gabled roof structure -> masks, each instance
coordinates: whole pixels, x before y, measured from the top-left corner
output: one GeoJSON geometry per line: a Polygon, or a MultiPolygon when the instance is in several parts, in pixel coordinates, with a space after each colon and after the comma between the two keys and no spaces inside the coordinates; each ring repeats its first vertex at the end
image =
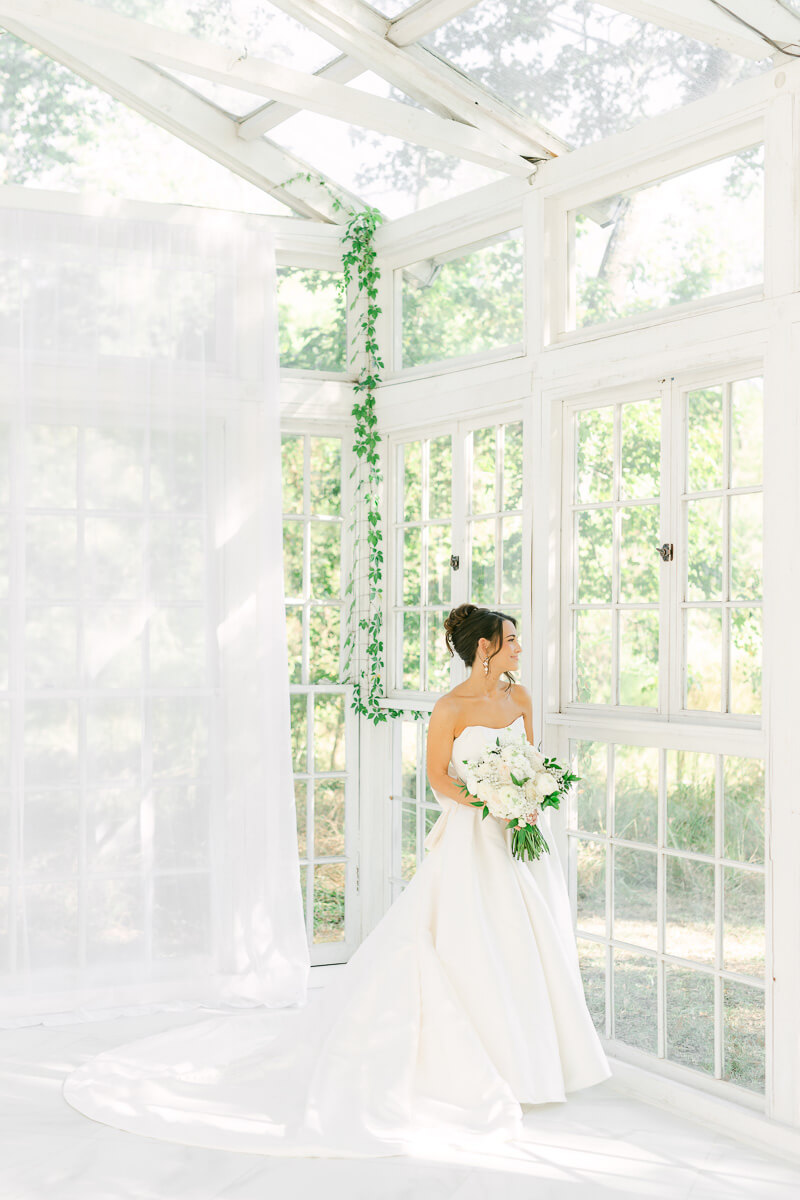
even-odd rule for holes
{"type": "Polygon", "coordinates": [[[287,205],[298,216],[331,223],[343,219],[331,192],[353,204],[376,203],[391,217],[494,179],[530,176],[541,162],[737,82],[800,53],[800,7],[787,0],[606,0],[422,0],[408,8],[399,0],[376,0],[376,8],[360,0],[181,0],[0,0],[1,26],[287,205]],[[381,166],[392,162],[402,179],[417,180],[416,194],[403,197],[397,181],[381,180],[381,166]]]}

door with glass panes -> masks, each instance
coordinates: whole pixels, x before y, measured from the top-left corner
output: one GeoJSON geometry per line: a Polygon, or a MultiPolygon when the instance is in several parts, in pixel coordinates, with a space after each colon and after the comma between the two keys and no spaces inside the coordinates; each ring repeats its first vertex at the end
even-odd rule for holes
{"type": "Polygon", "coordinates": [[[465,676],[463,664],[448,655],[442,621],[453,606],[466,601],[498,608],[517,618],[525,638],[530,608],[530,530],[523,500],[523,420],[518,410],[456,423],[430,431],[398,435],[390,444],[391,569],[390,574],[389,683],[391,703],[405,714],[393,724],[391,855],[391,894],[393,900],[413,875],[424,854],[424,838],[440,812],[426,779],[425,765],[427,714],[436,698],[465,676]],[[421,709],[423,720],[413,717],[421,709]]]}
{"type": "Polygon", "coordinates": [[[756,363],[609,393],[578,397],[563,407],[564,468],[562,501],[561,710],[570,720],[559,736],[581,779],[572,793],[568,821],[570,887],[587,1000],[598,1028],[627,1057],[661,1060],[666,1071],[694,1081],[700,1073],[722,1091],[763,1100],[766,1078],[766,841],[765,734],[761,721],[762,503],[762,378],[756,363]]]}

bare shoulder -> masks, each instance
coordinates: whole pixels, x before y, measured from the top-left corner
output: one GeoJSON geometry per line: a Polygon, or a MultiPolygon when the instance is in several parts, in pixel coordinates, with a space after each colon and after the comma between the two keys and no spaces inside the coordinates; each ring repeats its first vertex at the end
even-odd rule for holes
{"type": "Polygon", "coordinates": [[[519,683],[514,683],[510,690],[510,698],[518,705],[521,710],[530,712],[532,709],[532,698],[529,690],[523,685],[519,683]]]}
{"type": "Polygon", "coordinates": [[[450,691],[443,695],[436,701],[432,710],[430,720],[437,727],[444,730],[455,725],[459,707],[459,699],[450,691]]]}

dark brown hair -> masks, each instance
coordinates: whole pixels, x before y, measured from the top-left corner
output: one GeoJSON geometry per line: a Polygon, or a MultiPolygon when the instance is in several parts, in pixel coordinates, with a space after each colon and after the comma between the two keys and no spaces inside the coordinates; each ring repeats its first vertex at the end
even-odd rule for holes
{"type": "MultiPolygon", "coordinates": [[[[467,666],[471,668],[477,654],[479,639],[484,638],[491,643],[497,643],[497,648],[488,657],[493,658],[503,646],[503,624],[505,620],[511,621],[516,629],[517,623],[516,618],[502,612],[466,603],[451,610],[444,622],[446,644],[451,655],[457,653],[467,666]]],[[[511,672],[505,672],[512,685],[515,681],[511,672]]]]}

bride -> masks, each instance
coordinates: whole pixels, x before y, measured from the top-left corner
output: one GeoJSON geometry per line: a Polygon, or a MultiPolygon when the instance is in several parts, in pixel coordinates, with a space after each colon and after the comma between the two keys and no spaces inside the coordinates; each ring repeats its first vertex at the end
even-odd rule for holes
{"type": "Polygon", "coordinates": [[[442,813],[425,840],[427,853],[410,882],[333,980],[304,1007],[219,1015],[121,1046],[90,1059],[65,1079],[64,1096],[73,1107],[95,1120],[142,1135],[194,1145],[274,1155],[371,1156],[413,1153],[428,1146],[514,1138],[522,1133],[523,1106],[566,1101],[566,1094],[609,1078],[611,1071],[585,1003],[565,881],[550,828],[550,810],[541,811],[537,820],[552,852],[532,861],[513,858],[508,823],[482,813],[456,785],[465,759],[478,755],[500,728],[517,727],[533,742],[530,695],[512,676],[521,650],[513,617],[466,603],[452,610],[444,623],[447,646],[471,669],[467,679],[438,700],[429,719],[427,773],[442,813]]]}

